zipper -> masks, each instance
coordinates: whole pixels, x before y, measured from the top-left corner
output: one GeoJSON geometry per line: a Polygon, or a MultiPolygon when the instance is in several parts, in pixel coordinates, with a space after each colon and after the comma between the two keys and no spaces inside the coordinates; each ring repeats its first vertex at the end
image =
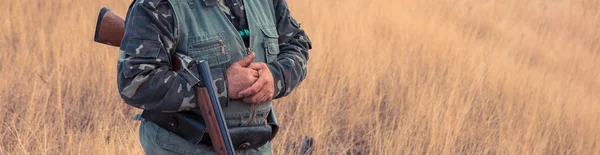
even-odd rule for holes
{"type": "Polygon", "coordinates": [[[219,40],[219,42],[221,45],[221,53],[224,54],[225,54],[225,48],[224,41],[223,40],[219,40]]]}
{"type": "Polygon", "coordinates": [[[209,41],[203,42],[196,44],[192,44],[192,47],[190,48],[207,48],[217,46],[220,44],[221,46],[222,51],[224,52],[224,44],[223,40],[213,40],[209,41]]]}
{"type": "MultiPolygon", "coordinates": [[[[251,22],[248,17],[248,12],[244,12],[246,13],[246,17],[249,29],[249,35],[250,33],[249,40],[249,44],[247,50],[246,55],[249,55],[251,47],[252,47],[252,39],[251,34],[252,36],[251,27],[250,29],[251,25],[248,23],[252,23],[251,22]]],[[[220,7],[216,6],[216,8],[221,12],[217,14],[220,14],[222,18],[226,19],[228,20],[226,20],[229,25],[229,26],[233,31],[238,32],[236,28],[235,27],[224,13],[222,13],[223,11],[220,7]]],[[[242,47],[246,47],[246,45],[240,35],[235,35],[236,40],[244,46],[242,47]]],[[[244,5],[245,9],[244,11],[248,10],[248,5],[244,5]]]]}
{"type": "MultiPolygon", "coordinates": [[[[249,37],[249,44],[247,47],[247,51],[246,55],[249,55],[252,51],[253,39],[252,35],[253,35],[252,29],[253,27],[251,23],[252,23],[252,18],[250,17],[254,15],[251,14],[251,10],[249,8],[250,6],[248,5],[252,5],[251,3],[248,3],[244,4],[244,10],[246,17],[246,21],[248,25],[249,37]]],[[[250,118],[248,124],[248,125],[252,124],[253,121],[255,116],[256,110],[256,104],[251,104],[250,118]]],[[[241,39],[242,43],[245,45],[245,44],[242,37],[240,36],[237,37],[241,39]]],[[[247,46],[243,46],[245,47],[247,46]]]]}
{"type": "MultiPolygon", "coordinates": [[[[249,44],[251,45],[248,45],[248,51],[247,55],[249,55],[251,51],[253,43],[252,40],[253,40],[252,33],[253,35],[252,30],[252,25],[250,24],[251,22],[250,16],[248,14],[248,9],[249,11],[248,7],[249,3],[247,4],[245,4],[244,7],[245,7],[244,10],[246,16],[246,20],[248,27],[249,37],[248,35],[249,39],[249,44]]],[[[243,40],[242,41],[243,43],[243,40]]]]}
{"type": "MultiPolygon", "coordinates": [[[[248,13],[249,7],[249,5],[247,4],[245,5],[244,6],[244,10],[246,14],[246,20],[248,24],[249,34],[250,34],[249,39],[249,44],[251,45],[246,46],[242,37],[238,35],[235,36],[235,37],[237,41],[243,45],[243,47],[247,47],[246,55],[245,56],[249,55],[251,52],[252,46],[253,44],[252,39],[253,41],[252,32],[252,25],[249,23],[252,23],[251,19],[249,16],[249,11],[248,13]]],[[[255,116],[254,116],[256,112],[256,104],[251,104],[250,111],[250,115],[248,125],[250,125],[253,121],[255,116]]],[[[237,32],[237,30],[233,24],[230,20],[227,20],[227,22],[232,30],[235,32],[237,32]]],[[[217,10],[222,11],[219,13],[223,19],[227,19],[227,18],[224,13],[222,13],[223,10],[220,7],[216,6],[217,10]]]]}

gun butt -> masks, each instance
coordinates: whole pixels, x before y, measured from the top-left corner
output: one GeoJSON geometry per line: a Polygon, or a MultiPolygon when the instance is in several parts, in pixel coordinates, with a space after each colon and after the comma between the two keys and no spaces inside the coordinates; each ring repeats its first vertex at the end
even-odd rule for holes
{"type": "Polygon", "coordinates": [[[121,17],[110,10],[109,8],[103,7],[100,11],[97,21],[95,32],[94,41],[100,43],[108,45],[113,46],[119,47],[123,38],[125,29],[124,24],[125,20],[121,17]]]}

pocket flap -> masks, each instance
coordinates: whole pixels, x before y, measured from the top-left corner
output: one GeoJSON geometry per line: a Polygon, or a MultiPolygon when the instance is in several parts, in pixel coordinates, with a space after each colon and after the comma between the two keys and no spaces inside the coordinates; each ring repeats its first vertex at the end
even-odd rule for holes
{"type": "Polygon", "coordinates": [[[278,37],[277,30],[275,27],[270,27],[266,26],[261,29],[262,31],[267,37],[276,38],[278,37]]]}
{"type": "Polygon", "coordinates": [[[139,57],[150,58],[157,57],[162,47],[161,43],[157,41],[152,40],[136,39],[133,38],[128,40],[123,51],[127,54],[135,57],[139,57]]]}

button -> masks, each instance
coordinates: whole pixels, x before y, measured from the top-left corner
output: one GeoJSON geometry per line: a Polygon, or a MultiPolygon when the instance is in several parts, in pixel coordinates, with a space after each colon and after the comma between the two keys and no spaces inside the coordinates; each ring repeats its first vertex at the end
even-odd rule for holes
{"type": "Polygon", "coordinates": [[[239,149],[245,149],[249,146],[252,145],[248,142],[244,143],[239,146],[239,149]]]}
{"type": "Polygon", "coordinates": [[[173,129],[177,128],[178,124],[176,120],[175,119],[171,119],[168,123],[169,126],[173,129]]]}

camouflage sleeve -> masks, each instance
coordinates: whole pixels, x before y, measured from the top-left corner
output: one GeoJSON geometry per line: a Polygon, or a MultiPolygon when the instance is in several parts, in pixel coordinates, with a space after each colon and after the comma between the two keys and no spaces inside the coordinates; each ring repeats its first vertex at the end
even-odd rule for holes
{"type": "Polygon", "coordinates": [[[277,21],[277,28],[279,36],[280,52],[277,60],[268,64],[268,66],[272,73],[274,78],[275,90],[274,98],[279,98],[288,95],[305,79],[307,72],[307,64],[309,57],[308,53],[311,48],[311,41],[305,33],[303,29],[300,28],[300,24],[292,17],[285,0],[274,0],[274,4],[277,21]]]}
{"type": "Polygon", "coordinates": [[[173,71],[171,67],[171,61],[170,57],[173,55],[177,37],[174,13],[170,5],[167,0],[135,0],[129,9],[125,23],[125,33],[124,38],[121,44],[118,65],[118,90],[125,103],[135,107],[147,110],[158,110],[166,112],[173,112],[187,110],[198,107],[196,105],[195,91],[192,86],[199,82],[196,77],[199,77],[196,69],[190,69],[190,71],[173,71]]]}

